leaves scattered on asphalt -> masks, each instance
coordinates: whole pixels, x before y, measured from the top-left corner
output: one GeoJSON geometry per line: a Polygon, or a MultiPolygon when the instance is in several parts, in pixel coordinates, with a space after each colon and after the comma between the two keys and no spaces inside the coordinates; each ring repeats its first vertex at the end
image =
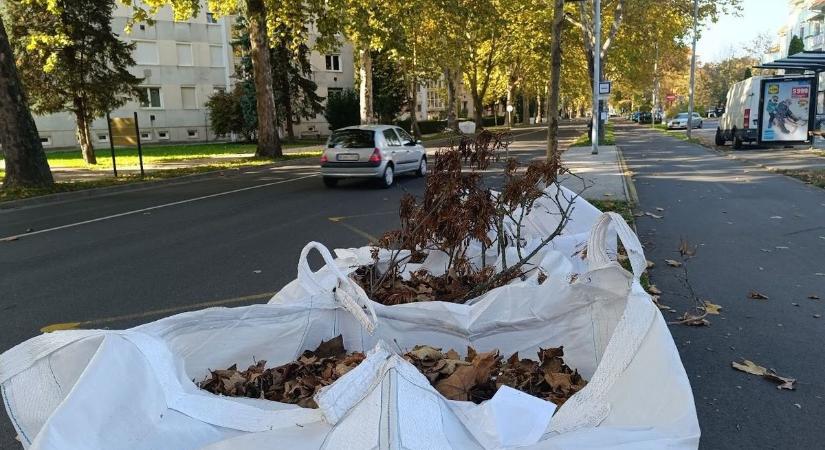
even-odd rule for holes
{"type": "Polygon", "coordinates": [[[661,295],[662,293],[663,292],[659,289],[658,289],[656,285],[650,285],[647,290],[649,294],[656,295],[661,295]]]}
{"type": "Polygon", "coordinates": [[[784,390],[794,390],[796,379],[778,375],[773,369],[768,369],[744,358],[741,363],[737,362],[732,362],[732,367],[737,370],[762,377],[777,384],[777,389],[784,390]]]}
{"type": "MultiPolygon", "coordinates": [[[[498,350],[480,353],[468,346],[466,358],[462,358],[454,349],[444,352],[439,348],[427,346],[416,346],[402,357],[412,364],[428,379],[432,386],[448,399],[480,403],[493,397],[500,386],[505,385],[545,400],[561,405],[587,384],[578,372],[565,364],[563,347],[539,349],[538,360],[520,359],[517,352],[504,362],[498,350]]],[[[346,353],[341,335],[335,338],[321,343],[314,351],[306,351],[295,361],[273,368],[265,369],[266,361],[258,361],[244,371],[239,371],[236,364],[224,370],[215,370],[197,386],[215,394],[237,397],[260,398],[312,408],[318,407],[313,397],[323,387],[329,385],[361,363],[367,357],[361,352],[346,353]]]]}
{"type": "Polygon", "coordinates": [[[690,313],[686,312],[676,320],[678,321],[668,322],[668,325],[675,325],[700,326],[709,326],[710,322],[704,318],[709,314],[706,312],[701,315],[694,315],[690,313]]]}
{"type": "Polygon", "coordinates": [[[715,315],[719,315],[721,310],[723,309],[723,307],[717,304],[712,303],[708,301],[704,301],[704,306],[703,308],[707,314],[715,315]]]}
{"type": "Polygon", "coordinates": [[[684,257],[689,258],[695,256],[697,250],[697,246],[691,246],[689,242],[685,238],[680,238],[679,253],[684,257]]]}
{"type": "Polygon", "coordinates": [[[647,216],[651,217],[655,219],[662,219],[663,217],[662,215],[658,215],[650,212],[645,212],[644,215],[647,216]]]}
{"type": "Polygon", "coordinates": [[[684,264],[680,262],[672,259],[666,259],[665,261],[669,266],[674,267],[680,267],[684,264]]]}
{"type": "Polygon", "coordinates": [[[810,295],[806,298],[813,300],[818,300],[821,298],[817,295],[812,295],[814,294],[810,295]]]}
{"type": "Polygon", "coordinates": [[[655,267],[655,263],[649,260],[646,260],[646,269],[653,269],[651,268],[655,267]]]}
{"type": "Polygon", "coordinates": [[[757,291],[753,290],[751,290],[748,294],[748,298],[753,299],[764,300],[768,300],[769,297],[757,291]]]}

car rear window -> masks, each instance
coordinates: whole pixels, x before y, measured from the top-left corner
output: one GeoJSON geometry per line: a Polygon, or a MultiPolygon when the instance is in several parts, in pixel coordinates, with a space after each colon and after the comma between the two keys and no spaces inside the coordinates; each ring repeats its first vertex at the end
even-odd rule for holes
{"type": "Polygon", "coordinates": [[[675,117],[678,119],[685,119],[689,116],[687,114],[681,113],[683,114],[679,114],[675,117]]]}
{"type": "Polygon", "coordinates": [[[370,148],[375,147],[374,132],[371,130],[346,129],[346,130],[335,130],[330,137],[328,144],[328,147],[347,148],[370,148]]]}

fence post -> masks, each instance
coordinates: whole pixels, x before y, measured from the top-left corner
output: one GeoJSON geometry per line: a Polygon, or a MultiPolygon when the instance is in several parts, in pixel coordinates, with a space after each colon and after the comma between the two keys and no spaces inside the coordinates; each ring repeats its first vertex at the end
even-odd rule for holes
{"type": "Polygon", "coordinates": [[[106,116],[108,131],[108,138],[110,145],[110,147],[112,162],[114,177],[118,176],[117,172],[115,156],[115,151],[112,132],[110,113],[107,112],[106,116]]]}
{"type": "Polygon", "coordinates": [[[145,176],[144,170],[142,154],[142,149],[141,142],[139,125],[138,120],[138,115],[136,111],[134,113],[134,118],[136,134],[137,145],[139,160],[141,178],[145,176]]]}

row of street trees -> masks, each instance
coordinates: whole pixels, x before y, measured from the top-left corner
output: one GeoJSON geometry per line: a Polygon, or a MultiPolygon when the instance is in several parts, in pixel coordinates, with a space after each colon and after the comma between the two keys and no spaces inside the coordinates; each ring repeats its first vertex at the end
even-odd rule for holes
{"type": "MultiPolygon", "coordinates": [[[[690,26],[690,2],[679,0],[602,0],[605,39],[597,43],[593,39],[592,0],[569,1],[551,0],[406,0],[209,0],[209,11],[219,15],[237,15],[243,18],[240,36],[248,50],[248,63],[239,70],[239,87],[226,98],[213,100],[227,107],[242,109],[246,128],[257,141],[257,156],[276,157],[282,154],[277,124],[284,124],[289,136],[292,122],[318,113],[322,100],[315,95],[307,59],[308,51],[333,52],[345,38],[355,47],[361,123],[393,120],[400,100],[407,111],[417,111],[419,85],[442,78],[445,82],[448,126],[454,127],[459,112],[458,86],[462,81],[473,102],[472,118],[481,125],[485,106],[498,102],[512,105],[521,104],[520,121],[527,122],[533,110],[537,119],[558,117],[559,109],[582,112],[589,101],[595,51],[605,60],[601,76],[614,82],[619,101],[651,88],[657,76],[686,69],[685,42],[690,26]],[[555,17],[558,31],[560,17],[568,23],[556,43],[561,44],[559,78],[550,84],[550,66],[554,9],[563,8],[555,17]],[[373,82],[392,88],[374,90],[373,82]]],[[[90,121],[139,94],[134,88],[142,81],[129,74],[132,47],[120,41],[110,26],[115,0],[33,0],[11,3],[3,17],[11,22],[12,47],[35,112],[73,111],[77,119],[79,140],[89,163],[95,161],[87,131],[90,121]]],[[[119,0],[133,11],[131,23],[149,21],[160,8],[170,6],[179,21],[192,17],[205,5],[199,0],[119,0]]],[[[9,166],[9,153],[42,154],[36,131],[7,130],[0,134],[9,166]]],[[[701,20],[712,20],[726,8],[736,6],[740,0],[701,0],[701,20]]],[[[28,111],[19,82],[13,81],[14,56],[1,61],[4,82],[18,87],[21,95],[13,99],[17,111],[28,111]]],[[[42,178],[19,177],[7,168],[6,184],[42,184],[42,178]]],[[[412,132],[419,135],[415,114],[410,114],[412,132]]],[[[31,156],[30,160],[45,163],[45,157],[31,156]]],[[[0,36],[0,49],[10,41],[0,36]]]]}

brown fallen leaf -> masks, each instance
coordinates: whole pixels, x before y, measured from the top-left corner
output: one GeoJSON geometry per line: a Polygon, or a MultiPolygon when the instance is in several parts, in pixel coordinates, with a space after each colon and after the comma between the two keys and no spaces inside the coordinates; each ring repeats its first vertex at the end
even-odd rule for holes
{"type": "Polygon", "coordinates": [[[769,300],[767,296],[758,292],[754,290],[751,290],[748,295],[748,298],[752,299],[767,300],[769,300]]]}
{"type": "Polygon", "coordinates": [[[704,303],[703,309],[709,314],[714,315],[718,315],[720,314],[720,310],[723,309],[722,306],[706,301],[704,303]]]}
{"type": "Polygon", "coordinates": [[[646,267],[647,269],[651,269],[651,268],[655,267],[655,263],[649,260],[647,260],[646,263],[646,267]]]}
{"type": "Polygon", "coordinates": [[[680,243],[679,250],[680,254],[684,257],[692,257],[696,255],[697,246],[690,246],[689,242],[685,238],[680,238],[680,243]]]}
{"type": "Polygon", "coordinates": [[[661,295],[662,293],[662,291],[657,288],[656,285],[649,285],[648,290],[647,288],[648,293],[652,294],[653,295],[661,295]]]}
{"type": "Polygon", "coordinates": [[[651,298],[653,302],[657,307],[658,309],[663,310],[669,310],[672,308],[671,307],[660,303],[659,301],[660,297],[659,295],[651,295],[651,298]]]}
{"type": "Polygon", "coordinates": [[[813,300],[819,300],[820,298],[819,296],[815,295],[810,295],[806,298],[813,300]]]}
{"type": "Polygon", "coordinates": [[[649,212],[645,212],[644,215],[657,219],[661,219],[664,217],[660,215],[659,215],[649,212]]]}
{"type": "Polygon", "coordinates": [[[762,377],[777,384],[777,389],[784,390],[794,390],[795,388],[794,384],[796,379],[780,376],[774,370],[766,368],[746,359],[742,359],[742,363],[734,362],[731,363],[733,368],[750,374],[762,377]]]}
{"type": "Polygon", "coordinates": [[[465,401],[469,400],[469,395],[470,391],[476,384],[478,370],[473,365],[465,366],[457,367],[455,371],[448,377],[438,382],[435,386],[436,390],[448,399],[452,400],[465,401]]]}
{"type": "Polygon", "coordinates": [[[665,261],[669,266],[674,267],[681,267],[683,264],[681,262],[674,260],[670,259],[666,259],[665,261]]]}
{"type": "Polygon", "coordinates": [[[710,322],[705,319],[706,313],[702,315],[698,316],[686,312],[674,322],[668,322],[669,325],[678,325],[678,324],[690,326],[709,326],[710,322]]]}

